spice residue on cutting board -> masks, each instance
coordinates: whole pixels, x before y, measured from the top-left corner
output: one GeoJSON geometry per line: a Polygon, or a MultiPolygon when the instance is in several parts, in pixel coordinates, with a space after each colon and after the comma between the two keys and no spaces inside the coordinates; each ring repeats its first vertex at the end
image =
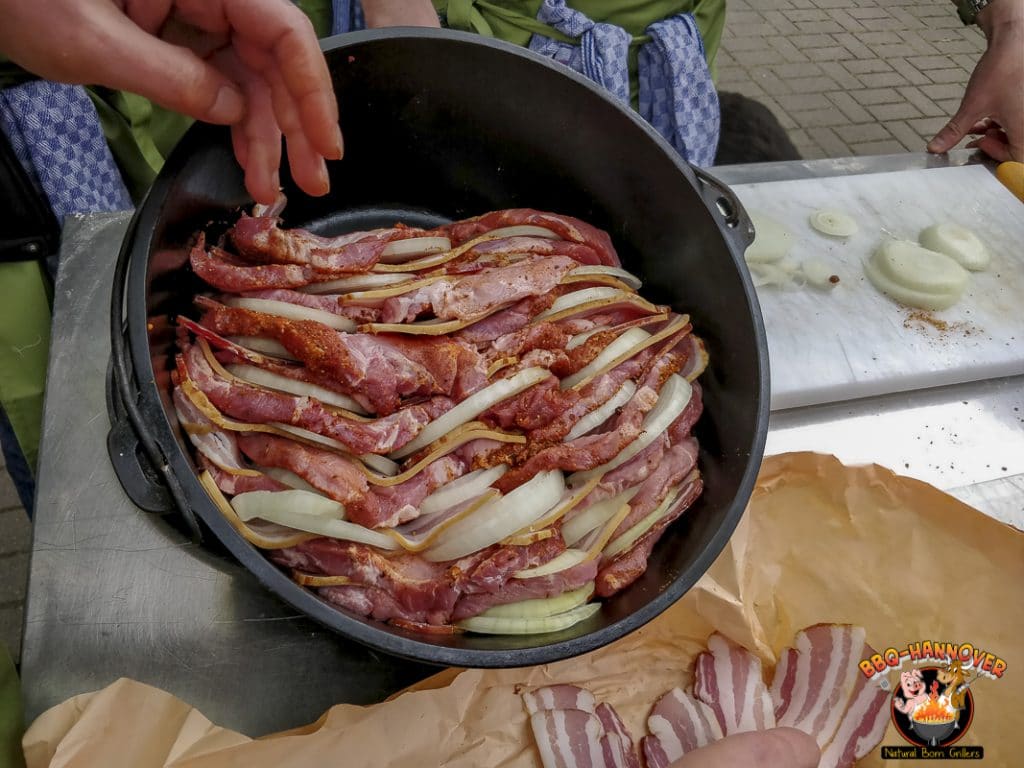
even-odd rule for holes
{"type": "Polygon", "coordinates": [[[931,333],[937,332],[941,338],[945,339],[952,335],[969,337],[982,334],[983,330],[972,323],[963,321],[949,321],[936,317],[931,311],[916,309],[907,309],[902,326],[909,330],[925,331],[931,333]]]}

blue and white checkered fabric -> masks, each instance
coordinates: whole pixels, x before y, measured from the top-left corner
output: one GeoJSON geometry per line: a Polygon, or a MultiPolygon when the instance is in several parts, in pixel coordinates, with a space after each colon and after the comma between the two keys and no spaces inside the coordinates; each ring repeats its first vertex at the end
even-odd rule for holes
{"type": "Polygon", "coordinates": [[[33,183],[45,194],[59,222],[68,214],[132,209],[132,201],[109,149],[92,102],[82,87],[39,80],[0,90],[0,123],[17,157],[33,183]]]}
{"type": "MultiPolygon", "coordinates": [[[[713,164],[719,136],[720,118],[718,99],[705,58],[703,43],[691,14],[681,14],[650,25],[646,31],[652,39],[640,49],[638,62],[639,96],[639,113],[687,160],[695,165],[708,166],[713,164]]],[[[530,49],[560,62],[601,85],[624,102],[629,103],[628,53],[631,37],[626,30],[611,24],[596,23],[580,12],[566,7],[566,0],[544,0],[536,18],[568,36],[579,39],[580,45],[564,43],[536,34],[531,38],[530,49]]]]}
{"type": "Polygon", "coordinates": [[[538,19],[566,35],[580,40],[580,45],[576,46],[556,41],[540,35],[533,35],[529,46],[531,50],[556,60],[596,82],[625,103],[629,104],[629,78],[627,62],[631,37],[627,31],[615,25],[596,23],[580,12],[567,7],[565,0],[545,0],[538,13],[538,19]]]}

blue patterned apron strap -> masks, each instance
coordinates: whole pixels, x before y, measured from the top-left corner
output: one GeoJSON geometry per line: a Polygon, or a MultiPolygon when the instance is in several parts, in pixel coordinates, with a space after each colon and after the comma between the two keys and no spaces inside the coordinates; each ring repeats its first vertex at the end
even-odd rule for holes
{"type": "Polygon", "coordinates": [[[544,0],[537,15],[537,19],[569,37],[580,40],[579,45],[556,41],[540,34],[533,34],[529,46],[531,50],[553,59],[582,74],[603,87],[622,101],[629,103],[629,78],[628,59],[629,47],[632,39],[627,31],[615,25],[594,22],[583,13],[567,7],[565,0],[544,0]]]}
{"type": "Polygon", "coordinates": [[[651,39],[639,51],[639,110],[642,116],[690,162],[699,166],[713,165],[719,136],[720,116],[718,97],[706,61],[703,43],[692,14],[681,14],[648,26],[647,32],[651,39]]]}
{"type": "Polygon", "coordinates": [[[26,173],[46,196],[58,222],[69,214],[132,209],[132,201],[107,144],[93,103],[83,87],[38,80],[0,91],[0,123],[26,173]]]}

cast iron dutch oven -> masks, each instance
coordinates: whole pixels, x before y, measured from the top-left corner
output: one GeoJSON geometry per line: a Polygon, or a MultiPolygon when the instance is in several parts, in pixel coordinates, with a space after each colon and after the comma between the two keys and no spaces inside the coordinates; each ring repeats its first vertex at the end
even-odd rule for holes
{"type": "Polygon", "coordinates": [[[388,30],[353,34],[326,40],[325,49],[340,106],[346,146],[346,159],[331,166],[331,195],[318,200],[301,194],[286,177],[285,225],[331,234],[404,222],[425,226],[503,208],[529,207],[574,215],[609,231],[625,266],[643,278],[645,296],[690,313],[696,332],[706,340],[711,362],[702,379],[706,409],[697,429],[706,492],[656,545],[645,576],[614,598],[592,620],[560,633],[534,636],[421,635],[348,614],[296,584],[234,531],[198,484],[196,466],[175,422],[168,391],[176,314],[193,312],[190,297],[203,288],[188,268],[187,245],[194,232],[210,222],[228,221],[249,203],[226,129],[196,125],[178,146],[133,219],[120,258],[113,299],[113,371],[119,400],[108,446],[124,487],[142,509],[161,510],[171,499],[197,536],[213,536],[269,589],[302,612],[343,635],[394,655],[445,665],[492,667],[531,665],[574,656],[604,645],[647,623],[692,587],[721,551],[742,515],[759,467],[767,429],[768,385],[766,342],[756,296],[740,261],[753,229],[734,196],[716,180],[687,164],[641,119],[586,80],[523,49],[471,35],[435,30],[388,30]]]}

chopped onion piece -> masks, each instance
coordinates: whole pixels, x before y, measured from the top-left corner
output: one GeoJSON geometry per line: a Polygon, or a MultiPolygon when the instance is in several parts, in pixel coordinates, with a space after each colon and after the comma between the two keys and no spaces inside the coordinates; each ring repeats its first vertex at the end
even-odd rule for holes
{"type": "Polygon", "coordinates": [[[240,364],[226,366],[227,371],[237,378],[249,383],[299,396],[311,397],[325,404],[335,406],[359,414],[366,414],[365,409],[354,399],[321,386],[289,378],[251,365],[240,364]]]}
{"type": "Polygon", "coordinates": [[[585,265],[572,270],[569,274],[573,276],[583,276],[600,275],[613,277],[618,279],[625,283],[631,288],[635,290],[639,289],[642,285],[642,281],[630,272],[618,267],[603,265],[585,265]]]}
{"type": "Polygon", "coordinates": [[[675,488],[670,490],[663,501],[651,512],[628,530],[613,540],[604,548],[603,555],[606,559],[611,559],[632,547],[652,526],[669,511],[678,495],[679,489],[675,488]]]}
{"type": "Polygon", "coordinates": [[[980,271],[988,268],[991,258],[990,253],[975,233],[966,228],[950,222],[930,226],[920,233],[919,241],[925,248],[942,253],[954,259],[965,268],[972,271],[980,271]]]}
{"type": "Polygon", "coordinates": [[[601,555],[602,551],[631,512],[630,504],[622,504],[612,517],[601,526],[586,536],[579,546],[586,549],[589,558],[595,558],[601,555]]]}
{"type": "Polygon", "coordinates": [[[265,299],[236,297],[228,297],[224,302],[227,306],[244,309],[293,320],[314,321],[343,332],[351,332],[355,330],[357,324],[349,318],[329,312],[286,302],[265,299]]]}
{"type": "Polygon", "coordinates": [[[329,437],[301,428],[279,422],[268,422],[267,425],[287,434],[298,438],[305,442],[317,444],[334,450],[349,453],[349,448],[339,441],[329,437]]]}
{"type": "Polygon", "coordinates": [[[674,374],[668,378],[660,391],[657,403],[645,417],[642,424],[640,436],[623,449],[615,458],[605,464],[591,470],[573,473],[569,479],[571,485],[576,486],[598,474],[603,474],[625,463],[657,439],[679,416],[690,400],[692,389],[688,382],[680,376],[674,374]]]}
{"type": "Polygon", "coordinates": [[[833,282],[834,273],[827,263],[816,259],[812,259],[804,262],[801,267],[803,275],[809,284],[817,288],[826,290],[834,288],[838,278],[833,282]]]}
{"type": "Polygon", "coordinates": [[[828,236],[845,239],[850,237],[858,232],[858,226],[855,220],[844,212],[833,210],[817,210],[810,217],[810,224],[817,231],[828,236]]]}
{"type": "Polygon", "coordinates": [[[512,603],[496,605],[479,614],[480,617],[513,618],[519,619],[549,617],[571,610],[588,602],[595,590],[594,582],[589,582],[580,587],[552,597],[530,599],[512,603]]]}
{"type": "Polygon", "coordinates": [[[359,457],[365,465],[376,472],[386,476],[396,476],[401,470],[400,465],[387,457],[374,454],[364,454],[359,457]]]}
{"type": "Polygon", "coordinates": [[[567,546],[573,546],[593,530],[603,525],[621,509],[622,505],[627,504],[639,490],[639,486],[635,486],[615,496],[593,504],[565,523],[562,529],[563,538],[567,546]]]}
{"type": "Polygon", "coordinates": [[[562,389],[569,389],[586,379],[590,378],[592,374],[603,369],[606,365],[639,346],[651,338],[651,334],[640,328],[630,328],[611,342],[588,364],[575,373],[563,379],[560,385],[562,389]]]}
{"type": "Polygon", "coordinates": [[[448,483],[438,490],[428,496],[420,503],[419,508],[421,515],[429,515],[463,503],[485,491],[508,470],[508,466],[503,463],[487,469],[478,469],[448,483]]]}
{"type": "Polygon", "coordinates": [[[281,343],[275,340],[258,337],[240,336],[227,337],[227,340],[237,345],[258,353],[296,362],[297,358],[292,355],[281,343]]]}
{"type": "Polygon", "coordinates": [[[751,212],[750,217],[755,229],[755,238],[743,256],[748,263],[769,263],[779,261],[789,253],[793,240],[792,234],[783,226],[774,220],[756,212],[751,212]]]}
{"type": "MultiPolygon", "coordinates": [[[[263,490],[236,495],[230,503],[243,521],[248,515],[279,524],[287,527],[337,539],[352,541],[387,550],[395,550],[399,548],[397,543],[390,537],[383,533],[334,517],[317,514],[308,514],[295,510],[285,504],[246,498],[260,494],[270,496],[299,493],[301,491],[267,492],[263,490]]],[[[344,507],[336,502],[332,502],[339,507],[344,507]]]]}
{"type": "Polygon", "coordinates": [[[393,273],[387,274],[365,273],[320,283],[310,284],[297,289],[301,292],[312,294],[343,294],[355,291],[371,290],[412,280],[415,276],[411,274],[393,273]]]}
{"type": "Polygon", "coordinates": [[[563,239],[554,232],[546,228],[532,225],[516,225],[491,230],[486,234],[493,239],[501,239],[515,237],[538,237],[558,240],[563,239]]]}
{"type": "Polygon", "coordinates": [[[434,545],[442,533],[457,522],[474,513],[480,508],[501,496],[499,490],[491,488],[462,504],[430,515],[423,515],[401,526],[391,529],[384,529],[384,533],[390,536],[407,552],[418,553],[434,545]]]}
{"type": "Polygon", "coordinates": [[[413,454],[445,435],[458,426],[472,420],[485,411],[497,404],[533,386],[547,378],[550,374],[545,368],[531,367],[522,370],[507,378],[498,380],[476,392],[445,413],[425,426],[416,437],[400,449],[391,454],[394,458],[401,459],[413,454]]]}
{"type": "Polygon", "coordinates": [[[957,262],[947,255],[932,251],[907,241],[890,240],[882,244],[864,265],[866,275],[875,287],[903,304],[929,310],[939,310],[948,308],[957,302],[965,289],[969,279],[969,273],[957,262]]]}
{"type": "Polygon", "coordinates": [[[563,438],[563,443],[579,438],[603,424],[620,408],[630,400],[636,391],[636,385],[634,381],[628,379],[611,398],[598,408],[584,415],[563,438]]]}
{"type": "Polygon", "coordinates": [[[516,634],[521,635],[549,633],[567,629],[590,618],[600,610],[601,603],[588,603],[561,614],[545,617],[524,619],[478,616],[458,622],[457,626],[468,631],[484,634],[516,634]]]}
{"type": "Polygon", "coordinates": [[[345,506],[316,492],[294,489],[282,491],[252,491],[235,495],[231,501],[231,505],[241,519],[246,522],[255,519],[271,520],[276,510],[282,509],[306,516],[340,519],[345,519],[345,506]]]}
{"type": "Polygon", "coordinates": [[[588,554],[582,550],[569,548],[553,559],[541,565],[515,572],[512,577],[519,579],[526,579],[546,576],[563,571],[576,566],[585,561],[588,554]]]}
{"type": "Polygon", "coordinates": [[[534,478],[493,502],[482,507],[474,514],[461,520],[446,531],[442,541],[423,554],[426,559],[435,562],[453,560],[483,549],[518,531],[541,517],[560,501],[564,489],[564,476],[557,470],[538,473],[534,478]]]}
{"type": "Polygon", "coordinates": [[[415,257],[423,256],[448,251],[451,247],[451,242],[448,237],[434,236],[426,236],[393,241],[387,244],[381,252],[380,262],[387,264],[394,264],[403,262],[415,257]]]}
{"type": "Polygon", "coordinates": [[[602,476],[596,476],[578,487],[567,489],[559,503],[549,513],[522,529],[515,536],[502,540],[503,544],[514,544],[519,542],[512,540],[518,537],[523,538],[533,534],[546,531],[582,502],[587,496],[601,481],[602,476]]]}
{"type": "Polygon", "coordinates": [[[324,495],[320,490],[310,484],[300,476],[286,469],[275,467],[260,467],[259,471],[277,481],[294,489],[324,495]]]}
{"type": "Polygon", "coordinates": [[[283,527],[273,523],[263,523],[256,521],[247,524],[240,519],[216,484],[210,472],[205,469],[199,476],[199,481],[227,521],[247,541],[258,548],[270,550],[287,548],[295,546],[314,537],[312,534],[283,527]]]}

